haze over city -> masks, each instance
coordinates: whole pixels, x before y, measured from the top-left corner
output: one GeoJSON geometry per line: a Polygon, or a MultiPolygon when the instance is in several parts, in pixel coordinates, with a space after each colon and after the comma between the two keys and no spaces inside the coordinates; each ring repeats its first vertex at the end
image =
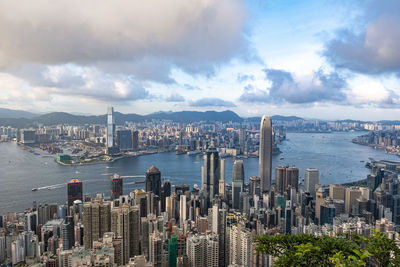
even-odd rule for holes
{"type": "Polygon", "coordinates": [[[52,2],[40,1],[0,1],[0,27],[1,31],[0,56],[0,107],[37,112],[63,111],[84,114],[104,114],[104,106],[113,104],[120,112],[144,114],[160,111],[202,110],[222,110],[231,109],[243,117],[258,116],[265,114],[296,115],[308,118],[329,119],[356,119],[369,120],[396,119],[400,116],[399,101],[400,23],[399,2],[394,0],[374,1],[240,1],[148,1],[144,2],[108,1],[62,1],[52,2]]]}

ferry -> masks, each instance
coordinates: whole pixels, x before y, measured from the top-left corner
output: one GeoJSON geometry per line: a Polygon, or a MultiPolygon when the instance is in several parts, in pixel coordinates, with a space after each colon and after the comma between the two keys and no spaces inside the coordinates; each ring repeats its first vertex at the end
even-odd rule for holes
{"type": "Polygon", "coordinates": [[[201,151],[189,151],[188,150],[187,155],[196,155],[201,153],[201,151]]]}

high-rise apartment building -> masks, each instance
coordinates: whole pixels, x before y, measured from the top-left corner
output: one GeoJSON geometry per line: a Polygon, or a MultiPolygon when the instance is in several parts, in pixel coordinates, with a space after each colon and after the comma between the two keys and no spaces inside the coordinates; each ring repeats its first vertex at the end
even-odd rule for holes
{"type": "Polygon", "coordinates": [[[110,220],[111,206],[110,202],[104,201],[100,198],[94,198],[91,202],[87,202],[83,204],[83,214],[84,236],[84,243],[85,249],[92,248],[93,242],[103,237],[103,234],[110,231],[110,220]]]}
{"type": "Polygon", "coordinates": [[[262,191],[266,191],[270,189],[271,185],[272,161],[272,151],[273,147],[272,132],[272,123],[270,117],[264,115],[261,120],[260,133],[259,156],[259,175],[261,179],[261,186],[262,191]]]}
{"type": "Polygon", "coordinates": [[[245,227],[241,222],[237,225],[233,225],[230,227],[229,236],[230,234],[229,240],[230,244],[229,249],[229,254],[230,258],[229,260],[229,264],[241,266],[250,266],[251,259],[253,251],[252,250],[252,239],[250,230],[245,228],[245,227]]]}
{"type": "Polygon", "coordinates": [[[164,254],[163,243],[163,239],[161,234],[157,232],[149,234],[149,260],[153,265],[151,266],[158,267],[162,267],[165,259],[164,254]]]}
{"type": "Polygon", "coordinates": [[[218,235],[214,234],[207,235],[203,234],[190,234],[187,239],[186,253],[188,258],[189,266],[194,267],[211,267],[226,266],[224,265],[219,265],[219,253],[220,249],[219,248],[218,235]]]}
{"type": "Polygon", "coordinates": [[[226,229],[227,231],[226,218],[227,214],[226,209],[221,209],[215,204],[212,208],[212,214],[208,214],[212,216],[211,224],[211,228],[212,232],[218,236],[219,250],[218,260],[219,262],[219,266],[226,266],[227,264],[228,259],[226,258],[227,250],[227,244],[226,237],[227,239],[226,229]]]}
{"type": "Polygon", "coordinates": [[[145,179],[146,185],[146,192],[153,192],[155,195],[160,196],[161,196],[161,173],[158,168],[154,167],[156,166],[152,166],[147,170],[146,175],[146,181],[145,179]]]}
{"type": "Polygon", "coordinates": [[[122,263],[127,264],[130,258],[140,254],[140,249],[139,245],[140,237],[140,214],[138,206],[131,206],[127,203],[123,203],[118,207],[111,209],[111,231],[115,233],[116,236],[122,239],[122,263]]]}
{"type": "Polygon", "coordinates": [[[225,251],[221,251],[219,239],[219,235],[215,235],[210,234],[212,235],[207,235],[206,248],[207,255],[206,258],[206,267],[211,267],[226,266],[225,263],[222,266],[221,260],[223,261],[225,260],[220,258],[221,254],[225,254],[225,251]]]}
{"type": "Polygon", "coordinates": [[[319,170],[314,168],[308,168],[305,170],[304,183],[304,184],[306,192],[309,192],[315,199],[316,192],[315,185],[318,184],[319,184],[319,170]]]}

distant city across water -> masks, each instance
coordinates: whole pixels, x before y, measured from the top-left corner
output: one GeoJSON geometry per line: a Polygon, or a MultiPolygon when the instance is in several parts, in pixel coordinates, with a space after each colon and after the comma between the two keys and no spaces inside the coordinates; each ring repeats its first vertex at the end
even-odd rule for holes
{"type": "MultiPolygon", "coordinates": [[[[128,177],[124,178],[124,194],[138,188],[143,188],[144,184],[134,184],[135,180],[143,180],[146,170],[154,164],[161,172],[163,179],[169,179],[172,184],[188,184],[192,186],[196,184],[200,186],[201,178],[202,155],[177,155],[173,153],[164,153],[141,156],[133,158],[126,158],[110,163],[80,166],[62,166],[55,163],[53,158],[39,156],[24,150],[14,143],[0,143],[0,214],[10,211],[20,212],[32,206],[32,202],[43,203],[65,203],[67,196],[65,182],[74,177],[82,179],[84,194],[94,195],[98,193],[110,194],[110,177],[115,173],[128,177]],[[32,188],[40,189],[32,192],[32,188]]],[[[273,180],[275,176],[275,167],[281,165],[295,166],[299,168],[301,181],[306,168],[316,168],[320,170],[320,184],[343,183],[364,179],[371,171],[365,167],[365,163],[372,159],[400,160],[399,156],[387,154],[382,150],[376,150],[372,148],[351,143],[353,137],[363,134],[363,132],[341,132],[339,133],[287,133],[287,140],[278,146],[283,153],[273,156],[273,180]]],[[[245,170],[245,181],[248,182],[250,176],[258,176],[258,158],[243,159],[245,170]]],[[[232,178],[232,170],[234,158],[226,158],[226,182],[230,182],[232,178]]]]}

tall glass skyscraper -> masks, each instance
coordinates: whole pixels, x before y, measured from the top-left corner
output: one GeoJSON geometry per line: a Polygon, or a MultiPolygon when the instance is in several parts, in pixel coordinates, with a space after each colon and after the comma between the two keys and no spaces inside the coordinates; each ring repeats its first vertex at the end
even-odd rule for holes
{"type": "Polygon", "coordinates": [[[73,206],[72,205],[75,200],[79,200],[83,201],[83,192],[82,181],[76,178],[72,178],[67,184],[68,205],[68,215],[69,213],[69,207],[73,206]]]}
{"type": "Polygon", "coordinates": [[[232,190],[232,205],[234,209],[239,209],[240,195],[240,194],[243,190],[244,182],[244,168],[243,161],[241,160],[235,160],[233,168],[232,190]]]}
{"type": "Polygon", "coordinates": [[[203,157],[202,176],[202,191],[205,193],[207,205],[207,208],[211,207],[211,202],[214,196],[218,194],[220,175],[220,160],[218,152],[215,148],[209,148],[203,157]]]}
{"type": "Polygon", "coordinates": [[[261,183],[262,191],[266,191],[270,189],[271,185],[272,160],[272,150],[273,146],[272,135],[272,126],[271,117],[264,115],[261,120],[260,133],[259,156],[259,175],[261,179],[261,183]]]}
{"type": "Polygon", "coordinates": [[[107,148],[111,148],[114,147],[115,126],[114,110],[113,107],[109,107],[108,109],[107,116],[107,148]]]}

